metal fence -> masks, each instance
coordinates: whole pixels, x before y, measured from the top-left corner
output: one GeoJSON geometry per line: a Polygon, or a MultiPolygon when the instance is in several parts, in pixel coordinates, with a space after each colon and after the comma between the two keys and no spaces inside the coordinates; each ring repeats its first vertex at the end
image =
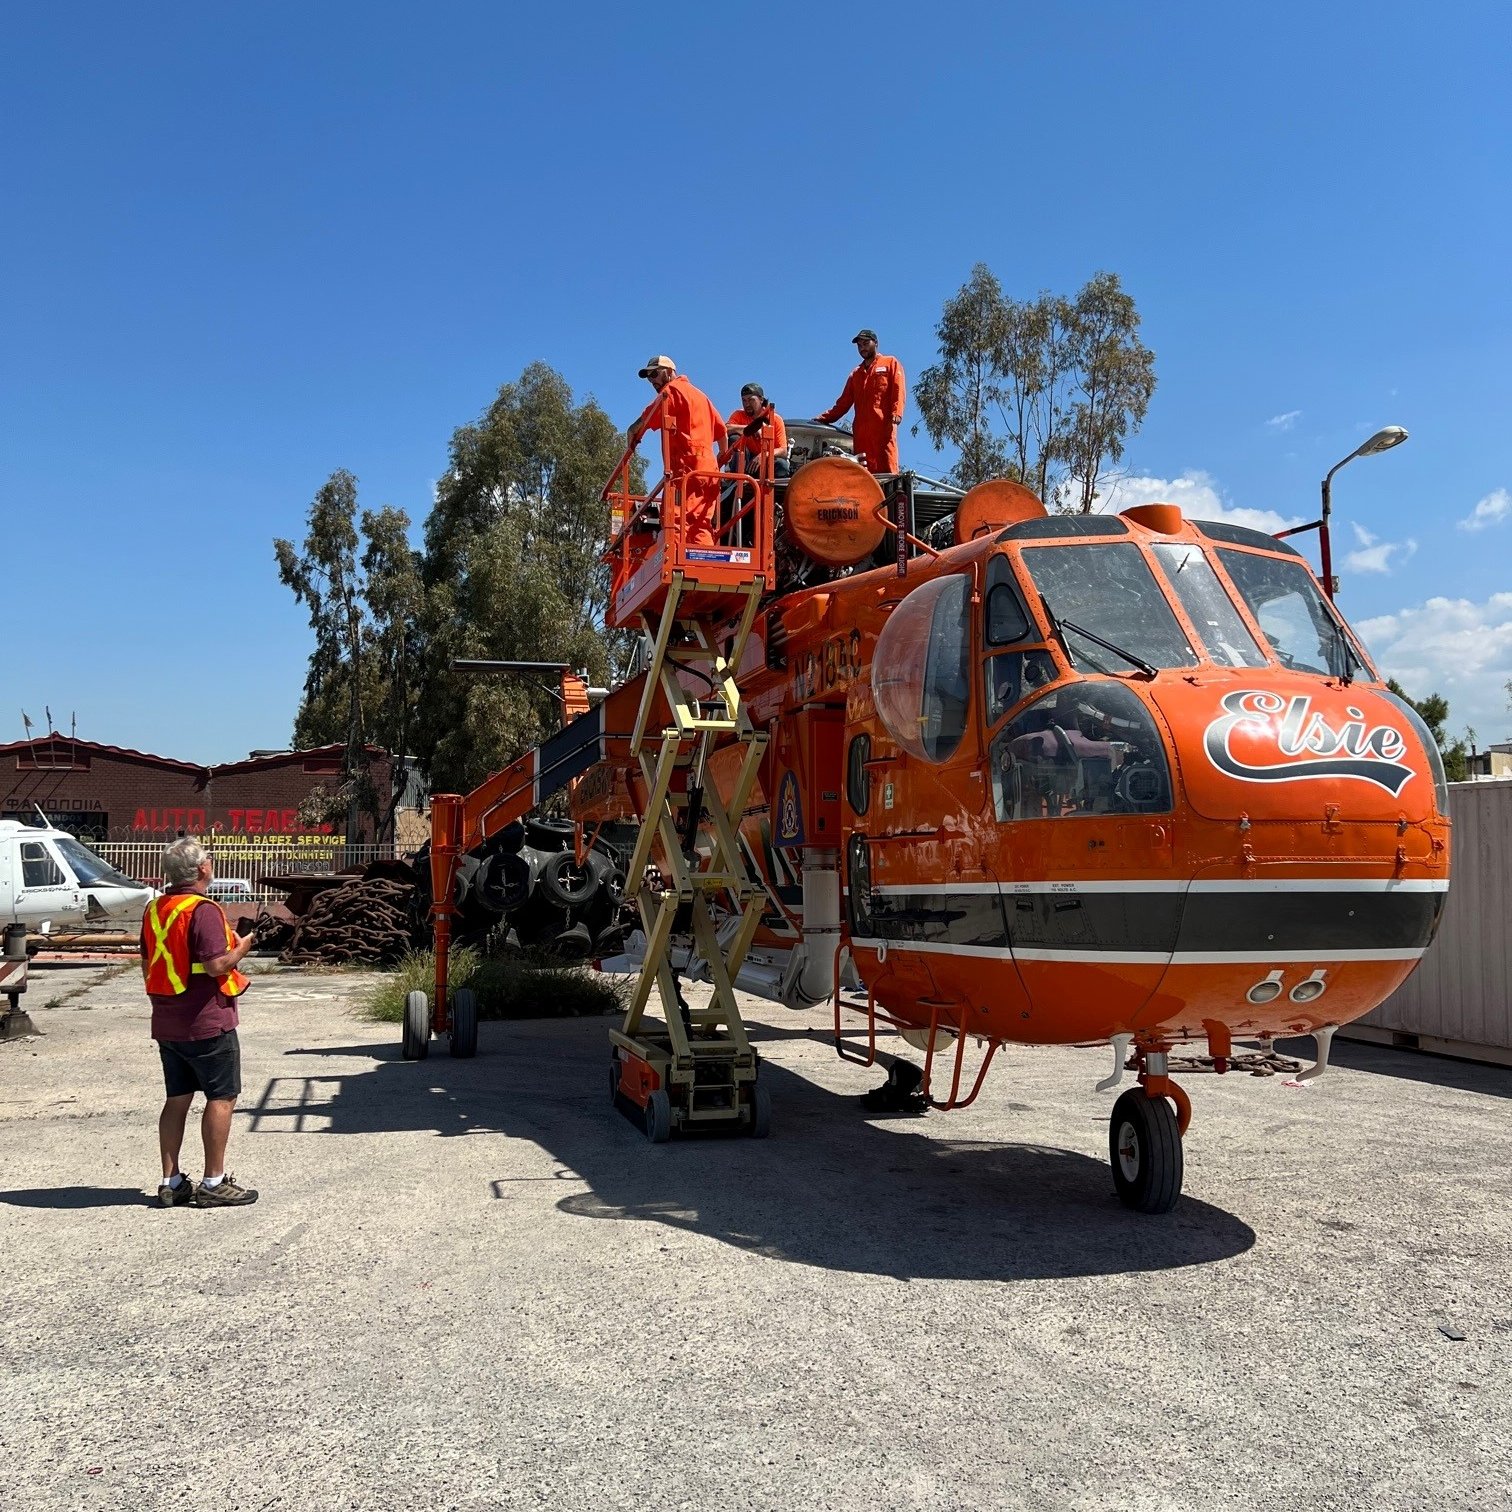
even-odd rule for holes
{"type": "MultiPolygon", "coordinates": [[[[210,847],[216,878],[245,880],[250,891],[239,895],[249,902],[279,902],[286,894],[261,884],[260,878],[270,875],[308,874],[339,871],[395,856],[393,844],[349,844],[321,836],[279,836],[263,839],[233,838],[246,843],[232,843],[229,837],[210,847]]],[[[161,882],[162,842],[100,842],[91,842],[91,847],[100,857],[131,878],[158,886],[161,882]]]]}
{"type": "Polygon", "coordinates": [[[1382,1005],[1350,1028],[1365,1035],[1507,1063],[1512,1062],[1512,781],[1496,780],[1454,784],[1450,786],[1451,848],[1451,884],[1438,934],[1417,971],[1382,1005]]]}

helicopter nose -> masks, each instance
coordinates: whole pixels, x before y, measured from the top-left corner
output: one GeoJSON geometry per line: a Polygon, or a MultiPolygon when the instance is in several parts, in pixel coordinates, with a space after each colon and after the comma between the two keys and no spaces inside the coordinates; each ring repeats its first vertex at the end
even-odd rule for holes
{"type": "Polygon", "coordinates": [[[1156,689],[1152,695],[1176,738],[1182,785],[1191,808],[1204,819],[1245,823],[1315,821],[1331,814],[1338,822],[1423,824],[1446,812],[1446,794],[1437,746],[1413,710],[1383,690],[1277,676],[1263,681],[1243,675],[1178,683],[1156,689]]]}

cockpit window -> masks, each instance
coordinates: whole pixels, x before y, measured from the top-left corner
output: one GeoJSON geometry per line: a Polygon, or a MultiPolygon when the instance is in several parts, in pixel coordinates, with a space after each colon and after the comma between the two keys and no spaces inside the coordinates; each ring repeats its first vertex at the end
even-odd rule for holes
{"type": "Polygon", "coordinates": [[[66,880],[58,862],[42,842],[26,842],[21,845],[23,887],[27,889],[62,886],[66,885],[66,880]]]}
{"type": "Polygon", "coordinates": [[[965,733],[969,704],[971,579],[960,574],[936,579],[911,592],[897,605],[878,638],[870,674],[877,710],[891,738],[907,753],[934,762],[943,762],[953,755],[965,733]]]}
{"type": "Polygon", "coordinates": [[[1165,747],[1150,711],[1126,686],[1115,681],[1072,682],[1044,695],[1007,722],[990,747],[991,778],[996,815],[999,821],[1061,818],[1108,814],[1161,813],[1172,809],[1172,790],[1165,747]]]}
{"type": "Polygon", "coordinates": [[[1017,644],[1029,638],[1033,632],[1032,624],[1022,604],[1007,556],[1000,554],[991,559],[988,570],[984,633],[985,643],[989,646],[1007,646],[1017,644]]]}
{"type": "Polygon", "coordinates": [[[986,719],[989,729],[1003,715],[1032,693],[1054,681],[1057,675],[1055,663],[1047,652],[1038,650],[999,653],[985,660],[986,719]]]}
{"type": "Polygon", "coordinates": [[[1192,544],[1160,543],[1152,547],[1158,562],[1202,640],[1211,658],[1222,667],[1259,667],[1265,665],[1265,656],[1249,631],[1201,548],[1192,544]]]}
{"type": "Polygon", "coordinates": [[[1282,664],[1292,670],[1342,678],[1359,662],[1325,603],[1319,588],[1303,563],[1237,550],[1219,548],[1219,559],[1253,614],[1282,664]]]}
{"type": "Polygon", "coordinates": [[[132,888],[141,888],[144,884],[134,881],[110,865],[80,842],[70,837],[60,837],[55,842],[64,858],[72,868],[81,886],[102,886],[132,888]]]}
{"type": "MultiPolygon", "coordinates": [[[[1090,632],[1157,667],[1188,667],[1199,661],[1138,547],[1129,541],[1116,543],[1024,548],[1023,557],[1037,588],[1058,620],[1090,632]]],[[[1130,664],[1068,628],[1065,640],[1076,667],[1085,672],[1128,673],[1130,664]]]]}

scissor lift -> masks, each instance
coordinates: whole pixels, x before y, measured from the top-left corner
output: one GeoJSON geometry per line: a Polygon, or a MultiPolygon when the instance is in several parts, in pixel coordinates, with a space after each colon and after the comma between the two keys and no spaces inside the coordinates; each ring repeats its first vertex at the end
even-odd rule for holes
{"type": "MultiPolygon", "coordinates": [[[[758,454],[756,472],[671,473],[644,496],[631,491],[632,448],[627,450],[604,492],[615,527],[608,553],[612,571],[609,623],[642,630],[652,648],[628,751],[640,770],[644,793],[637,841],[627,871],[626,894],[638,907],[645,939],[643,965],[622,1027],[612,1033],[611,1093],[622,1111],[643,1118],[648,1139],[661,1143],[676,1131],[725,1126],[764,1138],[770,1123],[769,1097],[758,1081],[759,1059],[746,1034],[733,985],[759,922],[764,896],[739,844],[739,825],[769,737],[753,728],[735,679],[761,602],[773,580],[773,452],[769,439],[758,454]],[[689,932],[709,975],[713,993],[707,1007],[690,1009],[679,990],[672,940],[689,932]],[[715,476],[726,498],[713,544],[689,541],[683,504],[691,486],[707,489],[715,476]],[[721,795],[707,779],[713,751],[734,745],[740,751],[733,785],[721,795]],[[646,1017],[654,986],[660,999],[661,1026],[646,1017]],[[663,702],[669,718],[659,733],[651,725],[663,702]],[[707,693],[696,697],[689,684],[707,684],[707,693]],[[662,879],[659,891],[647,879],[652,870],[662,879]]],[[[664,463],[669,459],[671,437],[663,433],[664,463]]]]}

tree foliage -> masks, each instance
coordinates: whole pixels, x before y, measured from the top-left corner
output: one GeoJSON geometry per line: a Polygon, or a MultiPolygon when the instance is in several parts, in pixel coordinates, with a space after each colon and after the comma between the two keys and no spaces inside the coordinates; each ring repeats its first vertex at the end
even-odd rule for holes
{"type": "Polygon", "coordinates": [[[1391,677],[1387,683],[1389,689],[1415,709],[1427,727],[1437,746],[1442,758],[1447,779],[1452,782],[1466,781],[1468,774],[1468,752],[1466,739],[1460,738],[1451,741],[1447,736],[1448,700],[1438,693],[1430,693],[1420,700],[1413,699],[1395,679],[1391,677]]]}
{"type": "Polygon", "coordinates": [[[624,639],[603,626],[610,579],[602,559],[609,517],[600,493],[623,448],[623,432],[591,398],[577,405],[566,382],[546,364],[536,362],[503,388],[481,418],[453,433],[448,467],[426,526],[423,574],[427,587],[425,698],[418,713],[416,749],[437,787],[463,792],[554,730],[559,717],[554,680],[464,678],[446,670],[454,657],[565,662],[603,685],[624,639]]]}
{"type": "MultiPolygon", "coordinates": [[[[591,398],[578,405],[561,375],[539,362],[503,388],[480,418],[456,430],[418,552],[410,545],[410,516],[396,507],[359,511],[356,479],[345,470],[334,473],[311,503],[303,548],[283,539],[274,542],[281,578],[308,609],[315,641],[293,735],[296,745],[346,743],[349,774],[364,770],[359,751],[365,742],[417,757],[437,790],[466,791],[552,732],[560,721],[554,674],[537,679],[468,677],[450,670],[455,657],[567,663],[597,684],[606,681],[623,639],[603,626],[609,579],[602,558],[609,518],[599,494],[623,447],[622,432],[591,398]]],[[[362,795],[387,832],[399,793],[394,794],[362,795]]]]}
{"type": "Polygon", "coordinates": [[[409,517],[394,507],[358,513],[357,478],[338,469],[318,491],[308,511],[306,535],[301,550],[285,538],[273,542],[281,579],[307,608],[315,640],[293,733],[295,747],[343,743],[345,750],[343,790],[351,831],[358,807],[373,815],[379,835],[389,834],[405,773],[395,764],[391,792],[375,793],[366,786],[368,766],[362,750],[370,742],[396,754],[407,754],[417,690],[416,674],[423,592],[416,554],[408,543],[409,517]]]}
{"type": "Polygon", "coordinates": [[[1060,506],[1090,513],[1108,468],[1122,460],[1126,438],[1141,425],[1155,388],[1154,355],[1140,340],[1138,310],[1114,273],[1098,273],[1071,299],[1046,292],[1025,303],[1011,299],[986,264],[976,264],[966,284],[945,304],[937,329],[939,360],[922,373],[915,388],[921,423],[936,446],[951,445],[959,453],[954,479],[965,487],[995,476],[1011,476],[1060,506]]]}

